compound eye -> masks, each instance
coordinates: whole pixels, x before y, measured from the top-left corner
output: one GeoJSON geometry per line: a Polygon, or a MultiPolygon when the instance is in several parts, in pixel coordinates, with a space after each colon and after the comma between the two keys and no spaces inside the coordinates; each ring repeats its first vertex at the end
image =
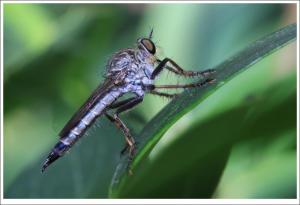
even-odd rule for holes
{"type": "Polygon", "coordinates": [[[141,40],[141,42],[148,51],[149,53],[154,54],[155,54],[156,50],[154,43],[150,40],[145,38],[141,40]]]}

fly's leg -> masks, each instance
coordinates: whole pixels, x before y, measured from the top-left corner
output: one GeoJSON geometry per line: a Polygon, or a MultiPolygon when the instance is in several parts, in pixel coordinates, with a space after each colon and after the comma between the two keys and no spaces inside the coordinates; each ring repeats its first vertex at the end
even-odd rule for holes
{"type": "Polygon", "coordinates": [[[125,136],[126,144],[124,148],[123,150],[122,148],[121,154],[123,154],[127,151],[129,147],[134,147],[135,143],[135,141],[133,137],[131,135],[129,130],[125,124],[122,121],[119,117],[118,115],[114,114],[114,116],[108,115],[110,114],[105,113],[106,117],[117,126],[117,128],[121,129],[123,133],[125,136]]]}
{"type": "Polygon", "coordinates": [[[109,109],[114,109],[119,107],[135,99],[137,97],[133,97],[120,101],[114,103],[109,106],[109,109]]]}
{"type": "Polygon", "coordinates": [[[168,99],[173,99],[177,97],[179,95],[177,94],[172,94],[161,92],[156,91],[154,90],[150,90],[150,94],[157,95],[163,97],[170,98],[168,99]]]}
{"type": "Polygon", "coordinates": [[[193,88],[206,86],[207,84],[211,84],[215,82],[215,79],[206,79],[206,80],[199,82],[187,84],[170,85],[154,85],[154,89],[169,89],[186,88],[193,88]]]}
{"type": "Polygon", "coordinates": [[[177,64],[176,62],[169,58],[165,58],[161,61],[162,60],[157,60],[158,64],[159,63],[155,70],[153,72],[151,76],[151,79],[155,79],[156,76],[165,68],[174,73],[178,75],[184,76],[187,77],[201,76],[204,77],[208,76],[216,72],[214,69],[209,69],[202,71],[186,71],[177,64]],[[169,63],[173,66],[168,66],[167,63],[169,63]]]}
{"type": "MultiPolygon", "coordinates": [[[[139,97],[141,96],[134,98],[118,107],[114,116],[118,116],[121,113],[129,110],[130,109],[131,109],[143,101],[143,97],[139,97]]],[[[135,143],[131,144],[128,143],[127,145],[129,146],[129,166],[135,154],[136,149],[135,147],[135,143]]],[[[122,151],[123,152],[125,152],[127,150],[126,146],[122,151]]],[[[133,141],[134,143],[134,138],[132,137],[131,137],[133,141]]]]}
{"type": "Polygon", "coordinates": [[[125,125],[119,117],[119,114],[128,110],[132,108],[142,102],[143,98],[143,97],[138,96],[140,97],[137,97],[122,101],[117,104],[120,104],[116,107],[117,109],[113,117],[107,114],[106,115],[108,118],[110,120],[119,128],[122,130],[125,136],[126,143],[127,143],[125,147],[121,152],[122,153],[127,152],[125,151],[129,150],[129,160],[127,168],[129,172],[129,174],[132,174],[130,167],[132,161],[134,156],[135,156],[136,149],[135,145],[135,141],[126,125],[125,125]]]}
{"type": "Polygon", "coordinates": [[[181,89],[189,88],[193,88],[206,86],[207,84],[211,84],[215,82],[215,79],[207,79],[205,80],[200,82],[187,84],[169,85],[152,85],[148,87],[149,93],[155,95],[161,96],[162,97],[166,97],[170,99],[173,99],[177,97],[178,95],[177,93],[173,94],[171,94],[163,92],[156,91],[155,89],[176,89],[183,88],[181,89]]]}
{"type": "MultiPolygon", "coordinates": [[[[162,60],[157,59],[158,65],[153,72],[150,78],[154,81],[155,77],[159,75],[161,71],[165,68],[174,73],[181,76],[190,77],[199,76],[206,77],[216,72],[217,71],[213,69],[209,69],[202,71],[186,71],[177,64],[176,62],[169,58],[165,58],[162,60]],[[166,65],[170,62],[171,66],[166,65]]],[[[150,92],[152,94],[161,96],[169,98],[172,98],[177,96],[177,94],[171,94],[155,91],[155,89],[168,89],[187,88],[203,87],[207,84],[211,84],[216,80],[212,79],[205,79],[204,81],[193,83],[188,84],[170,85],[162,85],[154,86],[156,85],[147,86],[147,88],[150,92]]]]}

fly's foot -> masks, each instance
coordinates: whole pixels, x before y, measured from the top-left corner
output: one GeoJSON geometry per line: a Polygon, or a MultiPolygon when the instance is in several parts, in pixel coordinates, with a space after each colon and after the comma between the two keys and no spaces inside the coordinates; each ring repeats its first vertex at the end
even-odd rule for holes
{"type": "Polygon", "coordinates": [[[205,81],[209,84],[212,84],[216,82],[216,79],[208,79],[205,81]]]}
{"type": "Polygon", "coordinates": [[[214,69],[209,69],[205,70],[196,72],[194,72],[194,76],[195,75],[206,77],[211,76],[211,75],[216,73],[216,70],[214,69]]]}
{"type": "Polygon", "coordinates": [[[134,143],[132,146],[128,146],[129,152],[128,160],[127,169],[128,175],[131,175],[129,176],[133,175],[132,169],[131,168],[132,162],[136,154],[136,147],[134,143]]]}
{"type": "MultiPolygon", "coordinates": [[[[128,152],[130,151],[130,147],[127,143],[122,150],[121,149],[120,156],[122,156],[128,152]]],[[[138,144],[138,142],[135,142],[135,144],[134,142],[135,150],[138,144]]]]}

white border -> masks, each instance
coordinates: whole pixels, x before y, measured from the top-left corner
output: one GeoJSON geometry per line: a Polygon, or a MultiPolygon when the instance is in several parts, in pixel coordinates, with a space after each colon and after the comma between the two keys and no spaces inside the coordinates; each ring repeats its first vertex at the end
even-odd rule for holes
{"type": "Polygon", "coordinates": [[[298,204],[296,199],[3,199],[4,204],[62,204],[273,204],[298,204]]]}
{"type": "Polygon", "coordinates": [[[0,105],[1,111],[1,172],[1,204],[158,204],[156,203],[163,204],[219,204],[299,204],[299,56],[297,55],[297,179],[297,199],[3,199],[3,129],[3,58],[3,4],[32,3],[86,3],[84,4],[93,3],[145,3],[184,3],[285,3],[283,4],[292,3],[297,3],[297,54],[299,53],[299,2],[297,1],[186,1],[182,2],[174,1],[1,1],[1,72],[0,76],[1,84],[1,101],[0,105]]]}
{"type": "Polygon", "coordinates": [[[159,4],[163,3],[165,4],[176,3],[176,4],[197,3],[205,4],[209,3],[213,4],[218,3],[224,3],[222,4],[231,3],[229,4],[236,3],[253,3],[257,4],[270,3],[284,4],[293,3],[299,3],[298,1],[280,0],[266,0],[258,1],[260,0],[244,1],[237,0],[235,1],[225,1],[227,0],[221,1],[213,1],[215,0],[209,1],[190,0],[184,1],[176,1],[172,0],[168,1],[164,0],[160,1],[161,0],[151,1],[144,1],[138,0],[134,1],[130,0],[128,1],[120,0],[110,1],[102,0],[104,1],[94,0],[96,1],[90,0],[85,0],[87,1],[79,0],[69,0],[71,1],[65,0],[57,0],[47,1],[35,0],[37,1],[31,0],[26,1],[22,0],[13,1],[7,0],[3,0],[5,1],[1,1],[1,4],[6,3],[12,4],[27,3],[38,3],[36,4],[45,3],[58,3],[56,4],[62,3],[66,4],[67,3],[73,3],[77,4],[81,3],[88,4],[93,3],[91,4],[100,3],[108,3],[112,4],[129,3],[142,3],[144,4],[149,3],[154,4],[152,3],[159,4]]]}

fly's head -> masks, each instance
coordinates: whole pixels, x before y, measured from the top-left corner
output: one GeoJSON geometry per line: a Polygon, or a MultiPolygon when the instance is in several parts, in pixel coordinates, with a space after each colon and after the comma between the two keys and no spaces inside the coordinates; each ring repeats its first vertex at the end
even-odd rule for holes
{"type": "Polygon", "coordinates": [[[154,64],[156,60],[155,53],[156,55],[156,47],[152,40],[149,38],[139,38],[137,41],[137,45],[139,58],[142,61],[150,64],[154,64]]]}
{"type": "Polygon", "coordinates": [[[150,38],[139,38],[137,41],[138,49],[145,51],[150,55],[155,55],[156,51],[156,47],[155,45],[150,38]]]}

